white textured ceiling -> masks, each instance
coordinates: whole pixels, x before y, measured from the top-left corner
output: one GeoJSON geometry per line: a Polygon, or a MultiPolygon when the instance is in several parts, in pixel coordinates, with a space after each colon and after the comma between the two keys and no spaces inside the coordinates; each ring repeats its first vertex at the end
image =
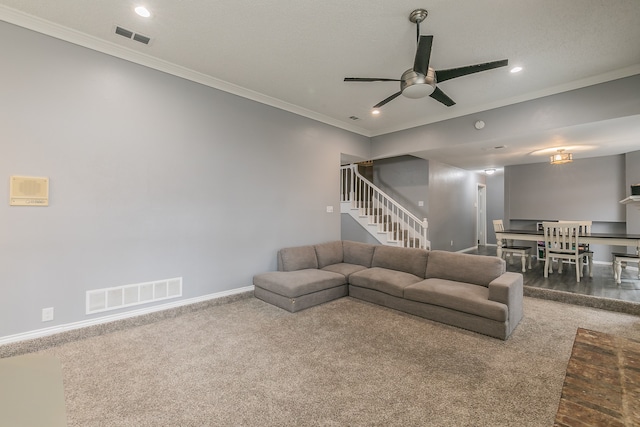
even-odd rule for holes
{"type": "MultiPolygon", "coordinates": [[[[123,0],[0,0],[0,19],[187,77],[228,91],[369,136],[374,136],[640,73],[640,0],[544,0],[528,1],[480,0],[423,0],[419,2],[404,0],[251,0],[123,0]],[[415,8],[426,8],[430,14],[421,26],[421,34],[434,34],[431,67],[443,69],[508,58],[511,66],[445,81],[437,86],[458,103],[452,107],[446,107],[430,98],[410,99],[401,96],[383,107],[381,116],[371,116],[371,107],[399,89],[398,82],[344,83],[343,77],[378,77],[397,78],[414,64],[416,28],[407,18],[415,8]],[[114,34],[116,24],[152,38],[152,42],[147,46],[114,34]],[[144,19],[133,13],[133,8],[142,3],[152,11],[152,18],[144,19]],[[511,74],[508,69],[516,64],[525,68],[521,73],[511,74]]],[[[462,167],[481,167],[459,158],[470,153],[441,153],[442,161],[462,167]]]]}

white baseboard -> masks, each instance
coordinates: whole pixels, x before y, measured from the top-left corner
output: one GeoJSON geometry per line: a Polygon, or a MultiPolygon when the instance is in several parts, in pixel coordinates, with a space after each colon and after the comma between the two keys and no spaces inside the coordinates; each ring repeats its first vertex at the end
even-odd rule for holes
{"type": "Polygon", "coordinates": [[[90,319],[26,332],[2,337],[0,337],[0,345],[8,344],[31,339],[39,338],[52,335],[87,327],[130,318],[189,305],[208,301],[246,292],[253,291],[254,286],[246,286],[248,287],[239,288],[187,299],[180,300],[135,310],[90,319]]]}

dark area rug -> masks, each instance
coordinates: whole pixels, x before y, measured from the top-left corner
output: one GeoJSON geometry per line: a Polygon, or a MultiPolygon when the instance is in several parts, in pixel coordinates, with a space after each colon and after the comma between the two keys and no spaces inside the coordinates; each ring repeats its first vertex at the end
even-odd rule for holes
{"type": "Polygon", "coordinates": [[[600,332],[580,328],[577,332],[566,373],[560,401],[554,425],[559,427],[580,426],[640,426],[640,342],[600,332]]]}

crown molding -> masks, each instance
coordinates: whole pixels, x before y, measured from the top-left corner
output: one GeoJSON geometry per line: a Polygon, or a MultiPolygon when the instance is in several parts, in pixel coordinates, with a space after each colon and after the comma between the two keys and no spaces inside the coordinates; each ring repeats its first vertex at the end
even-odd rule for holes
{"type": "Polygon", "coordinates": [[[368,130],[263,94],[148,55],[51,22],[2,5],[0,5],[0,20],[65,41],[144,66],[263,104],[267,105],[369,138],[416,127],[518,103],[635,75],[640,73],[640,64],[556,86],[506,99],[469,108],[463,108],[411,122],[374,131],[368,130]]]}
{"type": "Polygon", "coordinates": [[[367,137],[372,136],[368,130],[355,126],[298,106],[239,86],[178,65],[81,32],[69,28],[5,6],[0,5],[0,20],[52,37],[96,51],[191,81],[276,108],[367,137]]]}

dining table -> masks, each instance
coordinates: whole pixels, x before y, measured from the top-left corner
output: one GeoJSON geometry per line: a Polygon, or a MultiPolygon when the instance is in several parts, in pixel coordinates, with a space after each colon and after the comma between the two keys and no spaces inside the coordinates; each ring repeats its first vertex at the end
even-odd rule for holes
{"type": "MultiPolygon", "coordinates": [[[[640,234],[606,233],[588,233],[579,235],[577,241],[584,244],[597,244],[613,246],[618,246],[635,247],[636,254],[640,254],[640,234]]],[[[505,241],[509,240],[530,241],[535,242],[544,241],[544,232],[541,230],[522,230],[508,229],[510,230],[498,231],[495,232],[497,240],[497,256],[502,258],[502,246],[506,244],[505,241]]]]}

